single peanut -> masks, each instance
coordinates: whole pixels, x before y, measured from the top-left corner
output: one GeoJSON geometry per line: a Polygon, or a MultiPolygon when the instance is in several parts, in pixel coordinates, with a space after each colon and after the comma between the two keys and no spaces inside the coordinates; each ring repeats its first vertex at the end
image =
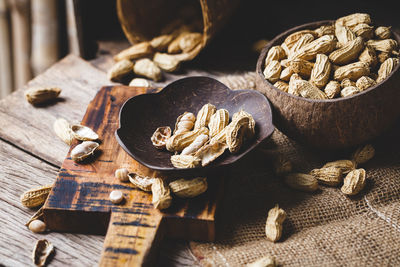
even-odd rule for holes
{"type": "Polygon", "coordinates": [[[317,179],[313,176],[308,174],[298,173],[289,173],[291,174],[287,174],[284,178],[285,183],[290,187],[294,189],[308,192],[312,192],[317,190],[318,188],[318,183],[317,179]]]}
{"type": "Polygon", "coordinates": [[[152,202],[155,208],[160,209],[164,209],[169,208],[172,202],[172,199],[169,186],[165,184],[163,180],[159,178],[155,178],[151,188],[152,190],[152,198],[153,196],[152,202]]]}
{"type": "Polygon", "coordinates": [[[373,146],[369,144],[366,145],[359,148],[353,153],[352,158],[356,164],[363,164],[370,160],[370,159],[374,157],[375,153],[375,150],[373,146]]]}
{"type": "Polygon", "coordinates": [[[364,169],[356,169],[348,173],[344,180],[344,183],[341,189],[342,192],[347,195],[355,195],[359,193],[364,187],[366,182],[366,173],[364,169]]]}
{"type": "Polygon", "coordinates": [[[340,184],[342,180],[342,171],[340,168],[332,167],[326,167],[328,168],[314,169],[309,173],[312,175],[320,182],[323,184],[330,186],[336,186],[340,184]]]}
{"type": "Polygon", "coordinates": [[[190,179],[179,179],[169,183],[169,186],[174,194],[179,197],[184,198],[192,198],[197,196],[203,193],[207,190],[207,178],[205,177],[196,177],[198,178],[190,179]]]}
{"type": "Polygon", "coordinates": [[[273,242],[274,242],[278,241],[281,237],[282,233],[282,225],[284,221],[286,218],[286,212],[277,205],[275,207],[269,210],[268,215],[266,222],[266,224],[265,231],[267,239],[273,242]]]}

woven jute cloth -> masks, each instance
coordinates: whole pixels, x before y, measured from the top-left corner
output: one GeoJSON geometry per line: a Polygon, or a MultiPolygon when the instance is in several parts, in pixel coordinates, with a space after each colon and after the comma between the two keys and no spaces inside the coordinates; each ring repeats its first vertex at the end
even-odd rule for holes
{"type": "Polygon", "coordinates": [[[252,154],[231,169],[230,174],[225,180],[226,184],[223,203],[220,207],[217,228],[217,240],[212,243],[190,242],[190,249],[203,266],[242,266],[266,255],[274,256],[279,266],[400,266],[400,121],[393,128],[371,143],[376,149],[375,157],[368,162],[360,166],[367,171],[367,185],[358,195],[351,197],[345,195],[340,191],[340,187],[329,187],[321,185],[319,191],[312,193],[300,192],[287,187],[282,180],[273,173],[271,159],[280,154],[290,159],[293,163],[295,171],[308,172],[312,169],[320,167],[328,161],[349,158],[353,149],[335,152],[317,151],[295,142],[276,130],[270,139],[252,154]],[[287,218],[283,225],[282,239],[275,243],[268,241],[265,236],[265,224],[268,211],[277,204],[287,212],[287,218]]]}

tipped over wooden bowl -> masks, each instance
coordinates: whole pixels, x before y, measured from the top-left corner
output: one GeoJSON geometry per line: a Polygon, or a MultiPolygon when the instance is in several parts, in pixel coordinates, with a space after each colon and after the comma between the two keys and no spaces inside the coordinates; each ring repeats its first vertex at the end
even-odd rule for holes
{"type": "MultiPolygon", "coordinates": [[[[388,78],[381,83],[369,88],[362,92],[349,97],[324,100],[316,100],[300,97],[281,91],[264,78],[263,71],[265,58],[269,49],[274,46],[281,44],[288,35],[294,32],[306,29],[314,29],[335,21],[319,21],[295,27],[279,35],[266,45],[259,56],[256,68],[256,80],[257,90],[264,94],[270,101],[273,111],[274,125],[285,134],[297,141],[322,149],[338,149],[352,147],[377,137],[395,123],[400,116],[400,73],[398,64],[388,78]]],[[[393,30],[393,37],[400,45],[400,35],[393,30]]]]}

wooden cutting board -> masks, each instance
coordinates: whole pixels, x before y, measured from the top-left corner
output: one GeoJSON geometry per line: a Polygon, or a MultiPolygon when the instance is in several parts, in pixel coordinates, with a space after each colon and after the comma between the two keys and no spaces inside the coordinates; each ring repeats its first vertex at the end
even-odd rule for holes
{"type": "MultiPolygon", "coordinates": [[[[99,266],[138,266],[154,264],[156,259],[157,245],[164,236],[203,241],[213,241],[215,237],[215,219],[218,203],[223,193],[223,183],[222,174],[210,173],[208,177],[209,187],[206,193],[195,198],[186,200],[175,198],[171,207],[163,212],[153,208],[151,193],[144,192],[136,188],[130,183],[123,183],[114,177],[115,170],[122,167],[126,167],[132,172],[153,177],[158,177],[163,175],[145,167],[134,160],[120,147],[116,140],[114,133],[119,126],[119,110],[123,103],[132,96],[147,93],[156,93],[156,89],[121,86],[102,87],[89,105],[81,124],[88,126],[99,134],[100,146],[93,159],[83,164],[78,164],[71,160],[70,151],[63,163],[54,186],[44,207],[44,218],[49,229],[55,231],[100,234],[106,234],[99,266]],[[114,205],[109,200],[109,193],[115,189],[123,191],[126,200],[121,205],[114,205]]],[[[77,145],[79,141],[74,141],[71,148],[77,145]]]]}

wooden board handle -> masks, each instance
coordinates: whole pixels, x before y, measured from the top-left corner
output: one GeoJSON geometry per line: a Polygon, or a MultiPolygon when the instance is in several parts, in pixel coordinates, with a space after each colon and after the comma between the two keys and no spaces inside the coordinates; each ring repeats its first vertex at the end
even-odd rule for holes
{"type": "Polygon", "coordinates": [[[156,210],[150,205],[146,203],[137,203],[137,211],[133,210],[129,211],[112,212],[110,221],[103,248],[101,259],[99,265],[103,267],[108,266],[154,266],[158,244],[161,240],[164,234],[162,222],[162,214],[156,210]]]}

